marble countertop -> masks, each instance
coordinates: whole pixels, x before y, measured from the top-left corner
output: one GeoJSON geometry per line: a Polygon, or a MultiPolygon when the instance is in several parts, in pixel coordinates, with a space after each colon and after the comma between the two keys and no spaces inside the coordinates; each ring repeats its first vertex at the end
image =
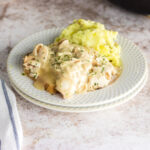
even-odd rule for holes
{"type": "MultiPolygon", "coordinates": [[[[150,150],[150,83],[149,85],[150,79],[149,77],[146,85],[140,93],[130,101],[114,108],[102,111],[89,113],[66,113],[49,110],[39,107],[28,102],[15,92],[17,99],[17,104],[22,124],[24,136],[24,141],[22,150],[150,150]]],[[[6,62],[8,55],[12,48],[16,44],[25,37],[35,32],[45,29],[64,26],[70,23],[75,19],[80,18],[88,19],[98,21],[106,25],[108,29],[116,30],[139,46],[146,57],[148,62],[148,67],[150,70],[150,17],[131,13],[119,8],[104,0],[24,0],[8,0],[4,1],[0,0],[0,77],[8,83],[8,78],[6,70],[6,62]]]]}

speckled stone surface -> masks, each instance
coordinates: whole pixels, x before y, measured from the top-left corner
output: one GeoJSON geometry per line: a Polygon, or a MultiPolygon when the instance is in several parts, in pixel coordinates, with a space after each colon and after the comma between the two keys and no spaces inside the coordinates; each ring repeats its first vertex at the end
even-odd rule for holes
{"type": "MultiPolygon", "coordinates": [[[[15,92],[17,99],[17,104],[22,124],[24,135],[24,140],[22,150],[149,150],[150,148],[150,79],[149,77],[147,84],[137,96],[127,103],[108,110],[90,113],[66,113],[58,112],[41,108],[28,102],[15,92]]],[[[148,62],[148,68],[150,69],[150,17],[131,13],[119,8],[104,0],[24,0],[5,0],[7,1],[0,0],[0,77],[8,83],[8,78],[6,70],[6,62],[8,55],[12,48],[23,38],[35,32],[54,27],[59,27],[67,25],[74,19],[83,18],[98,21],[106,25],[108,29],[116,30],[139,46],[146,57],[148,62]]]]}

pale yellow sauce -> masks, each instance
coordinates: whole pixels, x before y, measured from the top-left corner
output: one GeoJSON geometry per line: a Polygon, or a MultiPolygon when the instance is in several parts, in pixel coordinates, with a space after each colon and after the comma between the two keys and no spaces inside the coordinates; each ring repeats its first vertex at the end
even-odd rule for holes
{"type": "Polygon", "coordinates": [[[51,85],[55,86],[56,82],[57,73],[56,75],[56,73],[49,62],[50,61],[46,62],[46,64],[44,64],[40,70],[38,78],[34,81],[34,87],[40,90],[44,90],[46,89],[46,85],[45,87],[46,83],[47,85],[51,85]]]}
{"type": "Polygon", "coordinates": [[[48,47],[41,44],[37,45],[33,51],[30,55],[24,58],[24,69],[26,73],[29,77],[34,80],[34,87],[40,90],[45,90],[52,94],[56,93],[56,91],[60,92],[64,98],[70,98],[73,94],[78,93],[82,93],[82,92],[95,90],[106,86],[116,79],[118,75],[118,71],[107,59],[103,57],[98,55],[98,53],[92,50],[88,51],[83,47],[71,44],[66,39],[60,43],[58,43],[51,48],[48,47]]]}

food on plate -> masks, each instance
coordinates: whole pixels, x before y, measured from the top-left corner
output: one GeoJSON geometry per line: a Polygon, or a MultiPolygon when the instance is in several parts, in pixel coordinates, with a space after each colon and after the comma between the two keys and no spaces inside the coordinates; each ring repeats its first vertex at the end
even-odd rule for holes
{"type": "Polygon", "coordinates": [[[58,38],[56,38],[56,41],[67,39],[72,43],[92,48],[97,51],[102,55],[100,56],[105,56],[108,60],[112,62],[112,64],[118,67],[122,66],[121,65],[120,56],[120,46],[116,43],[117,35],[119,33],[112,31],[106,30],[103,24],[97,23],[93,21],[80,19],[78,20],[74,20],[74,22],[64,29],[58,38]]]}
{"type": "Polygon", "coordinates": [[[119,47],[115,41],[116,32],[110,31],[106,31],[103,25],[89,21],[82,20],[78,20],[73,23],[74,27],[69,26],[65,29],[63,31],[59,37],[55,39],[53,43],[48,46],[41,44],[37,44],[34,49],[33,52],[25,56],[23,64],[24,72],[27,76],[34,80],[34,86],[41,90],[45,90],[54,95],[57,92],[61,93],[65,99],[72,97],[75,93],[81,93],[98,89],[102,88],[113,82],[120,74],[120,62],[119,47]],[[88,39],[95,31],[95,37],[93,36],[95,40],[97,39],[97,43],[92,39],[90,40],[88,39]],[[109,47],[109,52],[104,53],[106,45],[109,47]],[[97,34],[100,34],[100,28],[102,28],[101,34],[106,34],[102,36],[97,36],[97,34]],[[113,48],[118,48],[118,52],[114,53],[113,48]],[[107,39],[107,34],[112,35],[112,37],[107,39]],[[97,38],[101,38],[104,42],[98,43],[101,41],[97,38]],[[76,24],[81,21],[81,26],[76,24]],[[79,30],[84,32],[82,33],[78,32],[78,36],[77,33],[79,30]],[[88,40],[91,41],[88,46],[88,40]],[[82,22],[86,22],[82,26],[82,22]],[[74,29],[69,30],[70,27],[74,29]],[[113,43],[109,41],[113,41],[113,43]]]}

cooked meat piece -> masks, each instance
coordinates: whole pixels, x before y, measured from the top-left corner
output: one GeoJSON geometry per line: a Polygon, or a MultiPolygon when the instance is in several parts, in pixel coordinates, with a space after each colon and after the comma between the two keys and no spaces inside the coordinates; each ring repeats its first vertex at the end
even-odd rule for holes
{"type": "Polygon", "coordinates": [[[104,57],[100,56],[99,53],[92,49],[77,45],[73,44],[70,44],[68,40],[63,40],[56,43],[51,44],[49,47],[42,44],[38,44],[34,49],[32,53],[24,57],[24,65],[23,63],[25,73],[30,77],[35,80],[34,86],[39,89],[44,89],[52,94],[56,93],[56,90],[61,93],[64,98],[69,98],[76,93],[82,93],[82,92],[95,90],[106,86],[113,81],[118,73],[117,69],[104,57]]]}

